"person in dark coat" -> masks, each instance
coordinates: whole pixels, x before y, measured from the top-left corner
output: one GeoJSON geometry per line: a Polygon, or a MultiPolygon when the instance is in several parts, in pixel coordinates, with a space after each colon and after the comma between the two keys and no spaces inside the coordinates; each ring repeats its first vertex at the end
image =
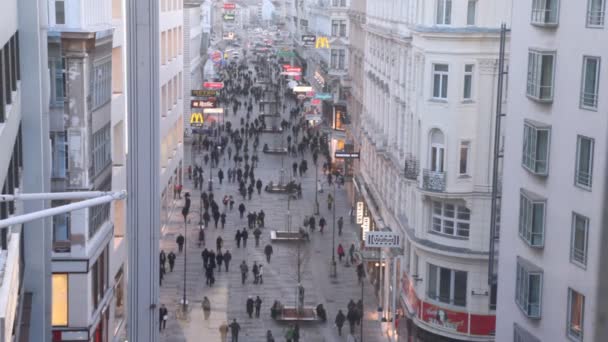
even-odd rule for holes
{"type": "Polygon", "coordinates": [[[206,248],[202,251],[201,256],[203,260],[203,264],[204,268],[206,268],[208,264],[209,256],[209,252],[206,248]]]}
{"type": "Polygon", "coordinates": [[[242,235],[241,231],[237,229],[235,236],[235,239],[237,244],[237,248],[240,248],[241,238],[242,240],[242,235]]]}
{"type": "Polygon", "coordinates": [[[218,212],[217,210],[213,212],[213,217],[216,230],[218,227],[218,223],[220,216],[219,210],[218,212]]]}
{"type": "Polygon", "coordinates": [[[223,244],[223,240],[221,236],[218,236],[216,240],[216,250],[219,252],[221,249],[223,244]]]}
{"type": "Polygon", "coordinates": [[[346,319],[345,315],[343,314],[342,310],[339,310],[337,316],[336,314],[335,323],[338,329],[339,336],[341,336],[342,328],[346,319]]]}
{"type": "Polygon", "coordinates": [[[321,217],[319,221],[320,232],[323,233],[324,229],[324,228],[326,225],[326,221],[324,217],[321,217]]]}
{"type": "Polygon", "coordinates": [[[163,303],[161,306],[159,309],[159,327],[160,331],[164,330],[166,327],[166,322],[168,319],[168,310],[163,303]]]}
{"type": "Polygon", "coordinates": [[[248,267],[245,261],[243,260],[240,266],[240,268],[242,279],[242,283],[244,286],[247,277],[248,271],[248,267]]]}
{"type": "Polygon", "coordinates": [[[261,179],[258,179],[256,182],[256,187],[259,195],[261,195],[261,190],[263,185],[261,179]]]}
{"type": "Polygon", "coordinates": [[[241,220],[243,217],[243,216],[245,209],[245,205],[242,203],[241,203],[238,208],[240,215],[241,220]]]}
{"type": "Polygon", "coordinates": [[[180,233],[176,239],[176,242],[178,246],[178,249],[180,253],[183,251],[183,247],[185,242],[185,239],[183,235],[181,234],[180,233]]]}
{"type": "Polygon", "coordinates": [[[254,303],[255,307],[255,314],[256,318],[259,318],[260,316],[260,312],[262,301],[260,297],[258,296],[257,295],[254,303]]]}
{"type": "Polygon", "coordinates": [[[221,168],[218,172],[218,177],[220,185],[222,184],[222,181],[224,177],[224,173],[222,169],[221,168]]]}
{"type": "Polygon", "coordinates": [[[254,307],[254,301],[252,298],[252,296],[249,296],[246,302],[246,311],[249,316],[249,318],[253,318],[252,315],[253,315],[254,307]]]}
{"type": "Polygon", "coordinates": [[[213,271],[213,267],[211,267],[211,264],[208,264],[205,270],[206,284],[206,285],[210,286],[213,285],[214,279],[213,271]]]}
{"type": "Polygon", "coordinates": [[[260,227],[264,227],[265,214],[263,210],[260,210],[260,212],[258,214],[259,225],[260,227]]]}
{"type": "Polygon", "coordinates": [[[227,249],[226,252],[225,251],[223,260],[225,267],[225,271],[228,272],[229,270],[229,264],[231,260],[232,256],[230,252],[227,249]]]}
{"type": "Polygon", "coordinates": [[[224,255],[218,250],[218,252],[216,256],[216,261],[218,269],[218,272],[221,272],[222,264],[222,263],[224,259],[224,255]]]}
{"type": "Polygon", "coordinates": [[[208,266],[209,266],[214,269],[216,266],[216,258],[215,260],[216,255],[214,251],[212,250],[210,250],[209,253],[209,257],[208,266]]]}
{"type": "Polygon", "coordinates": [[[260,237],[262,233],[260,229],[261,228],[256,228],[253,233],[254,234],[255,242],[255,247],[259,247],[259,243],[260,237]]]}
{"type": "Polygon", "coordinates": [[[343,227],[343,223],[344,223],[343,217],[340,217],[337,222],[338,224],[338,233],[341,237],[343,227]]]}
{"type": "Polygon", "coordinates": [[[273,253],[273,248],[271,244],[267,244],[264,249],[264,253],[266,256],[267,262],[270,263],[271,256],[273,253]]]}
{"type": "Polygon", "coordinates": [[[160,264],[163,268],[165,267],[166,259],[166,255],[164,251],[165,250],[161,250],[159,257],[160,259],[160,264]]]}
{"type": "Polygon", "coordinates": [[[248,236],[248,233],[246,229],[244,228],[243,227],[241,235],[243,242],[243,247],[246,248],[248,236]]]}
{"type": "Polygon", "coordinates": [[[175,253],[172,250],[168,255],[167,259],[168,259],[169,264],[170,272],[172,272],[174,268],[176,257],[175,253]]]}
{"type": "Polygon", "coordinates": [[[226,215],[227,214],[223,213],[220,215],[220,219],[221,227],[223,230],[225,227],[226,219],[226,215]]]}
{"type": "Polygon", "coordinates": [[[198,240],[198,245],[200,248],[200,246],[205,244],[205,234],[204,230],[201,225],[201,228],[199,229],[198,240]]]}
{"type": "Polygon", "coordinates": [[[236,318],[235,318],[231,324],[229,326],[231,330],[232,340],[232,342],[238,342],[238,335],[241,328],[239,324],[237,323],[236,318]]]}

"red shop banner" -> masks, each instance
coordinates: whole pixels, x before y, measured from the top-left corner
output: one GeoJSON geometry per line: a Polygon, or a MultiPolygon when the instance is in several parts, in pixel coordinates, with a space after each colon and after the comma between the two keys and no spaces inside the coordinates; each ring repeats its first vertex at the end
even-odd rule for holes
{"type": "Polygon", "coordinates": [[[458,312],[445,309],[423,301],[422,306],[422,320],[440,329],[455,333],[459,333],[468,334],[469,314],[465,312],[458,312]]]}
{"type": "Polygon", "coordinates": [[[493,336],[495,334],[496,324],[496,316],[492,315],[482,315],[470,314],[471,325],[470,332],[471,336],[472,335],[493,336]]]}
{"type": "Polygon", "coordinates": [[[420,311],[420,301],[416,294],[415,289],[407,274],[404,271],[402,278],[402,290],[405,297],[408,305],[407,310],[412,309],[414,314],[419,315],[420,311]]]}

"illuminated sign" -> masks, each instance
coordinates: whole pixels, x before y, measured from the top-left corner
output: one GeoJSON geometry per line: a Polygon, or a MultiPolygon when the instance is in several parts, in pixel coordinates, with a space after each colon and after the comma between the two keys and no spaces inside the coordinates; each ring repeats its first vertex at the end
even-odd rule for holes
{"type": "Polygon", "coordinates": [[[305,93],[313,91],[313,88],[310,86],[297,86],[293,88],[293,92],[298,93],[298,92],[305,93]]]}
{"type": "Polygon", "coordinates": [[[325,80],[323,76],[318,72],[320,71],[315,71],[314,75],[314,79],[319,83],[321,87],[324,87],[325,83],[325,80]]]}
{"type": "Polygon", "coordinates": [[[401,246],[401,239],[399,234],[392,232],[381,232],[376,231],[372,232],[368,232],[365,241],[365,247],[378,247],[397,248],[401,246]]]}
{"type": "Polygon", "coordinates": [[[224,32],[223,39],[226,40],[234,40],[235,38],[235,33],[233,32],[226,32],[225,34],[224,32]]]}
{"type": "Polygon", "coordinates": [[[200,89],[196,90],[191,90],[191,96],[196,97],[214,97],[217,95],[217,91],[215,90],[200,89]]]}
{"type": "Polygon", "coordinates": [[[199,112],[194,112],[191,114],[190,121],[191,126],[202,126],[204,122],[203,114],[199,112]]]}
{"type": "Polygon", "coordinates": [[[367,235],[369,233],[370,229],[370,217],[363,217],[362,224],[362,236],[364,241],[366,241],[367,235]]]}
{"type": "Polygon", "coordinates": [[[348,152],[336,151],[335,154],[335,158],[340,159],[359,159],[360,157],[360,153],[358,152],[348,152]]]}
{"type": "Polygon", "coordinates": [[[302,70],[301,67],[290,67],[292,66],[285,68],[285,71],[288,72],[296,72],[301,74],[302,70]]]}
{"type": "Polygon", "coordinates": [[[315,93],[314,91],[310,91],[306,93],[306,96],[308,97],[312,97],[316,94],[315,93]]]}
{"type": "Polygon", "coordinates": [[[300,76],[301,74],[301,72],[292,72],[284,71],[280,73],[280,75],[289,76],[300,76]]]}
{"type": "Polygon", "coordinates": [[[209,100],[192,100],[191,103],[191,108],[214,108],[215,106],[215,101],[209,100]]]}
{"type": "Polygon", "coordinates": [[[204,110],[203,108],[203,113],[206,114],[223,114],[224,112],[224,108],[205,108],[204,110]]]}
{"type": "Polygon", "coordinates": [[[317,99],[312,99],[311,102],[312,105],[317,105],[321,104],[321,100],[317,99]]]}
{"type": "Polygon", "coordinates": [[[236,4],[232,3],[224,3],[223,8],[229,10],[237,9],[236,8],[236,4]]]}
{"type": "Polygon", "coordinates": [[[364,204],[362,201],[358,201],[356,205],[356,224],[362,224],[363,222],[363,212],[364,204]]]}
{"type": "Polygon", "coordinates": [[[315,35],[302,35],[302,41],[304,45],[310,47],[315,46],[316,39],[317,39],[315,35]]]}
{"type": "Polygon", "coordinates": [[[234,21],[235,19],[235,14],[233,13],[226,13],[223,15],[223,19],[226,21],[234,21]]]}
{"type": "Polygon", "coordinates": [[[321,48],[325,48],[329,49],[330,47],[329,42],[327,37],[318,37],[316,40],[315,44],[315,48],[319,49],[321,48]]]}
{"type": "Polygon", "coordinates": [[[222,82],[204,82],[203,85],[204,88],[213,89],[221,89],[224,87],[224,83],[222,82]]]}
{"type": "Polygon", "coordinates": [[[313,96],[317,99],[324,100],[329,100],[333,98],[333,95],[329,93],[318,93],[313,96]]]}

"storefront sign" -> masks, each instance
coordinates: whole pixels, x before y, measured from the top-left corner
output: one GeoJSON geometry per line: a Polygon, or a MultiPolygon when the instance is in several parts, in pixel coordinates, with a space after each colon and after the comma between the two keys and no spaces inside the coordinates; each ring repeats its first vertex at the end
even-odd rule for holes
{"type": "Polygon", "coordinates": [[[311,102],[312,105],[319,105],[321,104],[321,100],[317,99],[312,99],[311,102]]]}
{"type": "Polygon", "coordinates": [[[284,71],[289,72],[293,72],[301,74],[302,70],[302,68],[300,67],[296,67],[290,66],[284,69],[286,70],[284,71]]]}
{"type": "Polygon", "coordinates": [[[301,72],[292,72],[284,71],[280,73],[280,75],[289,76],[300,76],[301,74],[301,72]]]}
{"type": "Polygon", "coordinates": [[[468,332],[469,318],[468,313],[448,310],[426,302],[423,302],[422,307],[422,320],[440,329],[455,333],[462,333],[467,334],[468,332]]]}
{"type": "Polygon", "coordinates": [[[198,112],[194,112],[191,114],[190,121],[191,126],[202,126],[204,122],[204,118],[202,113],[198,112]]]}
{"type": "Polygon", "coordinates": [[[316,36],[314,35],[302,35],[302,41],[304,45],[305,46],[310,47],[315,46],[316,40],[316,36]]]}
{"type": "Polygon", "coordinates": [[[323,49],[324,48],[329,49],[330,47],[330,45],[327,37],[317,37],[315,44],[315,48],[319,49],[323,49]]]}
{"type": "Polygon", "coordinates": [[[473,335],[494,336],[496,328],[496,316],[492,315],[480,315],[470,314],[470,334],[473,335]]]}
{"type": "Polygon", "coordinates": [[[236,8],[236,4],[232,3],[224,3],[223,8],[229,10],[237,9],[236,8]]]}
{"type": "Polygon", "coordinates": [[[234,40],[235,38],[235,33],[233,32],[226,32],[225,34],[224,32],[223,39],[226,40],[234,40]]]}
{"type": "Polygon", "coordinates": [[[216,104],[215,101],[209,100],[191,100],[191,108],[214,108],[216,104]]]}
{"type": "Polygon", "coordinates": [[[224,112],[224,108],[205,108],[203,111],[204,114],[223,114],[224,112]]]}
{"type": "Polygon", "coordinates": [[[194,97],[214,97],[217,95],[217,91],[215,90],[200,89],[196,90],[191,90],[191,96],[194,97]]]}
{"type": "Polygon", "coordinates": [[[335,158],[338,159],[359,159],[360,157],[360,152],[350,152],[336,151],[335,154],[335,158]]]}
{"type": "Polygon", "coordinates": [[[364,241],[365,241],[370,230],[370,217],[366,216],[363,217],[362,226],[362,237],[364,241]]]}
{"type": "Polygon", "coordinates": [[[221,89],[224,87],[224,83],[222,82],[204,82],[203,85],[204,88],[213,89],[221,89]]]}
{"type": "Polygon", "coordinates": [[[356,224],[362,224],[363,222],[363,215],[364,203],[361,201],[360,201],[356,203],[356,224]]]}
{"type": "Polygon", "coordinates": [[[293,92],[296,93],[307,93],[313,90],[314,89],[310,86],[297,86],[293,88],[293,92]]]}
{"type": "Polygon", "coordinates": [[[325,80],[324,78],[319,71],[315,71],[314,75],[314,79],[318,82],[321,87],[322,88],[323,88],[325,84],[325,80]]]}
{"type": "Polygon", "coordinates": [[[315,96],[316,99],[325,100],[329,100],[333,98],[333,95],[329,93],[317,93],[315,96]]]}
{"type": "Polygon", "coordinates": [[[235,19],[235,14],[233,13],[225,13],[223,16],[224,21],[234,21],[235,19]]]}
{"type": "Polygon", "coordinates": [[[222,59],[222,55],[221,51],[216,50],[211,53],[210,52],[210,57],[213,62],[216,63],[220,62],[222,59]]]}
{"type": "Polygon", "coordinates": [[[369,232],[366,237],[365,242],[365,247],[378,247],[397,248],[401,246],[401,239],[400,235],[394,232],[387,232],[376,231],[372,232],[369,232]]]}

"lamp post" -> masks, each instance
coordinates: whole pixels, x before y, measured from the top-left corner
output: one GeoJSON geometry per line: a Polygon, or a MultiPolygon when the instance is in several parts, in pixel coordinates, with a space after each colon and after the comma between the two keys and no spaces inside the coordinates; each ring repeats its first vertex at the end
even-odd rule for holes
{"type": "Polygon", "coordinates": [[[184,262],[183,285],[183,290],[182,307],[183,313],[187,312],[188,305],[186,293],[186,281],[187,259],[187,218],[190,208],[190,197],[189,193],[185,193],[185,204],[182,210],[182,214],[184,218],[184,262]]]}
{"type": "Polygon", "coordinates": [[[318,167],[316,163],[315,164],[315,188],[315,200],[314,215],[319,215],[319,209],[318,194],[319,190],[318,185],[318,167]]]}
{"type": "Polygon", "coordinates": [[[366,280],[365,277],[365,270],[363,273],[361,284],[361,296],[362,310],[360,314],[361,314],[360,328],[360,342],[363,342],[363,334],[364,310],[364,285],[366,280]]]}
{"type": "Polygon", "coordinates": [[[333,277],[337,277],[337,265],[335,257],[335,241],[336,219],[336,185],[334,182],[333,187],[333,218],[332,239],[332,253],[331,272],[331,276],[333,277]]]}

